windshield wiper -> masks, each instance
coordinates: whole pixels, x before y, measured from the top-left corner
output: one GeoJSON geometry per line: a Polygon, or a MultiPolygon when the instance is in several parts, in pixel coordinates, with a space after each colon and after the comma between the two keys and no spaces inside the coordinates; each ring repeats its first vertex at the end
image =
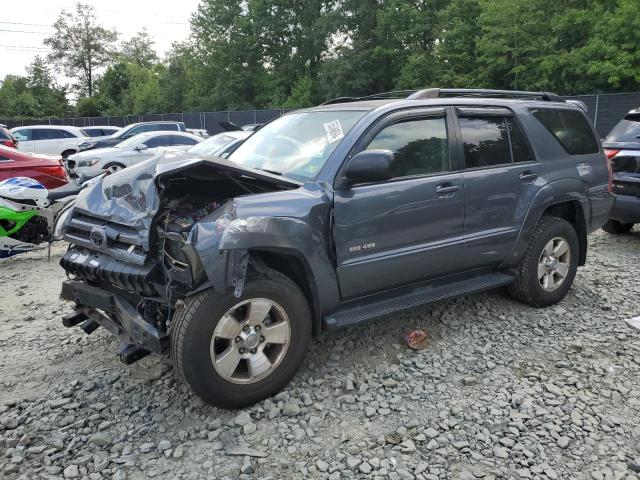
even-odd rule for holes
{"type": "Polygon", "coordinates": [[[272,174],[280,176],[284,175],[282,173],[282,172],[277,171],[263,168],[258,168],[258,170],[266,172],[272,174]]]}

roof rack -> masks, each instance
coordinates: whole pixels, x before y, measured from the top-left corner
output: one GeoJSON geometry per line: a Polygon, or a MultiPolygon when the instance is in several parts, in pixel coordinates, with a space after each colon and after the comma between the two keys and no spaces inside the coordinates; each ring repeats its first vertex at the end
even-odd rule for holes
{"type": "Polygon", "coordinates": [[[555,102],[565,102],[559,95],[549,92],[500,90],[490,89],[451,89],[429,88],[420,90],[405,90],[386,92],[360,97],[342,97],[330,100],[321,105],[328,105],[338,103],[343,103],[377,99],[393,98],[413,100],[420,99],[456,97],[476,97],[518,99],[526,99],[555,102]]]}

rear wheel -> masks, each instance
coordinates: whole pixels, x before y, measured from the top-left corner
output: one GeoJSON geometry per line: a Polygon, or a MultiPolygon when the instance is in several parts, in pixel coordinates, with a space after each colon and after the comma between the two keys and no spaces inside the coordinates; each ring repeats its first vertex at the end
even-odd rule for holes
{"type": "Polygon", "coordinates": [[[530,239],[529,244],[517,268],[517,274],[515,282],[510,286],[510,292],[513,297],[523,302],[536,307],[545,307],[559,302],[566,294],[571,286],[576,274],[579,255],[579,244],[576,232],[572,225],[564,219],[553,217],[543,217],[539,222],[530,239]]]}
{"type": "Polygon", "coordinates": [[[619,234],[628,233],[633,227],[635,223],[623,223],[616,220],[610,220],[601,228],[606,232],[612,234],[619,234]]]}
{"type": "Polygon", "coordinates": [[[122,164],[118,163],[110,163],[106,165],[105,166],[103,170],[107,173],[110,174],[115,173],[125,168],[126,167],[122,164]]]}
{"type": "Polygon", "coordinates": [[[275,271],[269,271],[267,275],[249,280],[246,285],[240,298],[219,294],[208,290],[188,298],[173,319],[171,338],[171,354],[175,369],[194,392],[208,403],[225,408],[241,408],[273,395],[285,387],[301,366],[309,346],[311,335],[311,314],[305,297],[297,285],[287,277],[275,271]]]}

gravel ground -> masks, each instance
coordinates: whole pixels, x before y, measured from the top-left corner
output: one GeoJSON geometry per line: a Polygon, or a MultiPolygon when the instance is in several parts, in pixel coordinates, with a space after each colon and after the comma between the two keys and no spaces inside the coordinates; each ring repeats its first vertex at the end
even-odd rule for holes
{"type": "Polygon", "coordinates": [[[128,368],[115,357],[116,341],[99,330],[90,336],[61,326],[60,317],[70,308],[57,297],[63,274],[57,262],[65,246],[55,246],[50,263],[44,251],[0,261],[0,478],[168,478],[309,478],[470,479],[474,478],[593,479],[640,479],[640,332],[629,327],[623,320],[640,314],[639,253],[640,233],[615,237],[599,232],[591,237],[588,265],[580,269],[573,290],[559,306],[537,310],[516,303],[500,291],[467,297],[316,338],[303,368],[285,392],[243,411],[225,411],[206,406],[180,384],[165,358],[149,357],[128,368]],[[426,330],[431,338],[425,351],[410,351],[401,344],[402,333],[417,327],[426,330]]]}

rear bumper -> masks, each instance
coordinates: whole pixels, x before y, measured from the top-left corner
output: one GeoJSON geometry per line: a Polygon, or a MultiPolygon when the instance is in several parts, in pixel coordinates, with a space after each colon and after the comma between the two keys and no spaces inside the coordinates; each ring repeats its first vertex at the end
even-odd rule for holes
{"type": "Polygon", "coordinates": [[[616,220],[622,223],[640,223],[640,197],[632,195],[622,195],[618,194],[615,198],[615,202],[609,216],[610,219],[616,220]]]}
{"type": "Polygon", "coordinates": [[[145,320],[132,303],[122,296],[83,281],[73,280],[67,280],[62,283],[61,299],[75,302],[76,306],[75,312],[62,322],[68,327],[83,322],[82,327],[88,334],[100,325],[128,345],[136,345],[150,352],[163,353],[168,350],[168,334],[145,320]]]}

